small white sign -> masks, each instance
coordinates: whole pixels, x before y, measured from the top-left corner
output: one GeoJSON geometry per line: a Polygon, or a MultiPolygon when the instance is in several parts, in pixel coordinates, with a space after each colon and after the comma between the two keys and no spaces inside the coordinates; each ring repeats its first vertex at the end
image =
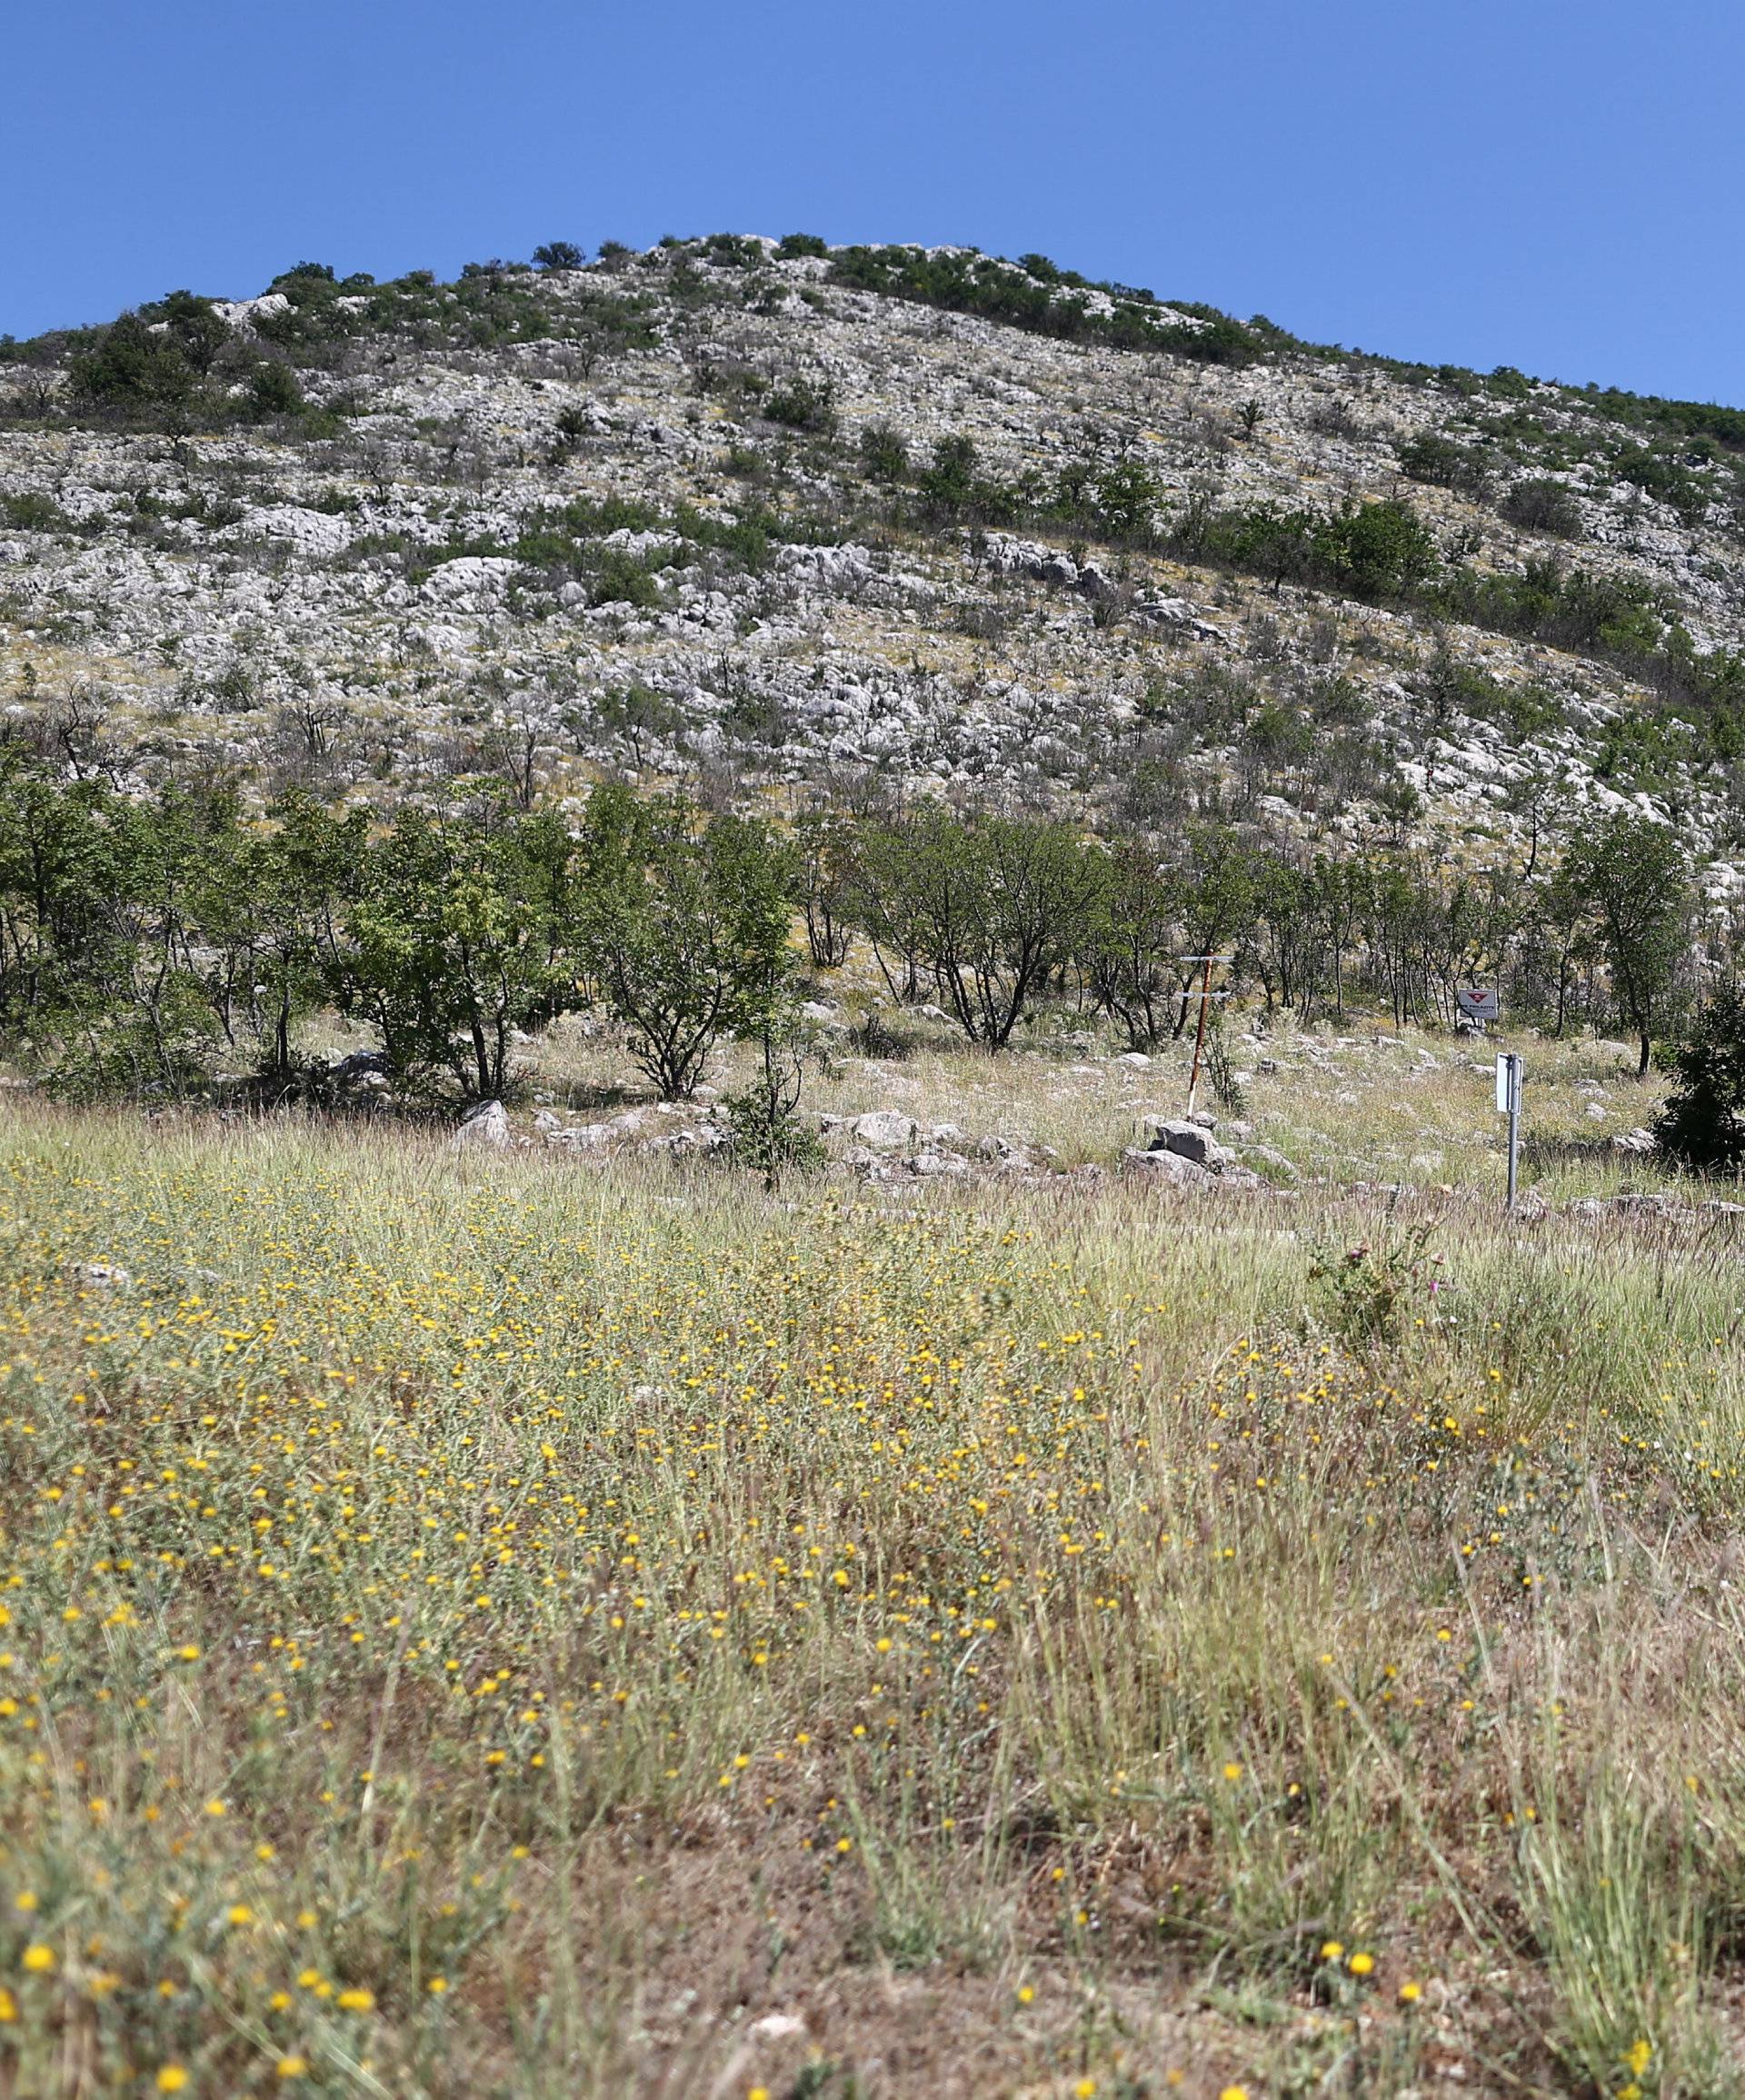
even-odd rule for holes
{"type": "Polygon", "coordinates": [[[1495,1061],[1496,1106],[1498,1113],[1514,1115],[1520,1113],[1523,1061],[1519,1054],[1504,1052],[1497,1055],[1495,1061]]]}
{"type": "Polygon", "coordinates": [[[1496,988],[1487,989],[1470,987],[1457,989],[1455,996],[1460,1011],[1471,1020],[1492,1020],[1500,1019],[1500,992],[1496,988]]]}

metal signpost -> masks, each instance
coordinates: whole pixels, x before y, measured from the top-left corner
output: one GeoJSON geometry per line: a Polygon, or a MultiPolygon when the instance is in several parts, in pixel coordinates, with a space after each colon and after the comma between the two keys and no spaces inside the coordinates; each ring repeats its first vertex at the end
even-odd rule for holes
{"type": "Polygon", "coordinates": [[[1207,1023],[1209,1004],[1214,997],[1228,997],[1227,993],[1213,994],[1211,990],[1211,975],[1213,963],[1229,964],[1235,959],[1230,955],[1194,955],[1179,958],[1183,963],[1200,963],[1204,965],[1200,998],[1199,1017],[1188,1095],[1186,1113],[1191,1117],[1194,1113],[1207,1023]]]}
{"type": "Polygon", "coordinates": [[[1523,1059],[1519,1053],[1499,1052],[1495,1059],[1496,1110],[1508,1116],[1507,1208],[1512,1212],[1517,1199],[1520,1127],[1522,1099],[1523,1059]]]}

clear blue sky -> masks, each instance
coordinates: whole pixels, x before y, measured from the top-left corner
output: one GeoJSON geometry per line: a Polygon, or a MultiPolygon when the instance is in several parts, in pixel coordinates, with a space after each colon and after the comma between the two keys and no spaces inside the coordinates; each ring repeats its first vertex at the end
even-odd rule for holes
{"type": "Polygon", "coordinates": [[[5,193],[0,208],[0,332],[102,318],[174,286],[242,295],[303,258],[378,274],[527,253],[549,237],[646,244],[666,232],[805,230],[842,240],[962,241],[1009,254],[1038,249],[1079,270],[1271,317],[1305,336],[1401,354],[1744,403],[1745,5],[1724,0],[67,0],[12,11],[5,30],[5,193]]]}

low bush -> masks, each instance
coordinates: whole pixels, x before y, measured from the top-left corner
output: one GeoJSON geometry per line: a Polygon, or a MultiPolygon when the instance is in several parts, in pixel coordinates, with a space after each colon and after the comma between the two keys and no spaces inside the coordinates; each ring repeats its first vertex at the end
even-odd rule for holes
{"type": "Polygon", "coordinates": [[[1501,504],[1502,516],[1523,529],[1570,540],[1581,537],[1580,513],[1571,492],[1564,483],[1550,478],[1533,477],[1513,484],[1501,504]]]}

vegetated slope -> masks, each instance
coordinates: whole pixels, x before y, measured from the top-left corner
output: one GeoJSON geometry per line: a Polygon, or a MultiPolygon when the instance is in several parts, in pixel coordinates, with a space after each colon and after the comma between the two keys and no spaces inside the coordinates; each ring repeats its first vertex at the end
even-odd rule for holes
{"type": "Polygon", "coordinates": [[[1457,839],[1480,860],[1615,796],[1650,797],[1700,846],[1726,851],[1738,819],[1745,676],[1745,413],[1384,360],[1302,344],[1275,327],[962,250],[847,249],[723,235],[569,265],[476,264],[449,286],[419,274],[386,285],[302,264],[252,302],[172,296],[112,325],[5,345],[0,370],[0,683],[9,730],[131,782],[233,776],[263,798],[294,782],[388,803],[478,771],[507,775],[524,795],[578,792],[603,769],[741,797],[772,787],[858,799],[927,787],[1151,825],[1211,813],[1292,832],[1457,839]]]}

